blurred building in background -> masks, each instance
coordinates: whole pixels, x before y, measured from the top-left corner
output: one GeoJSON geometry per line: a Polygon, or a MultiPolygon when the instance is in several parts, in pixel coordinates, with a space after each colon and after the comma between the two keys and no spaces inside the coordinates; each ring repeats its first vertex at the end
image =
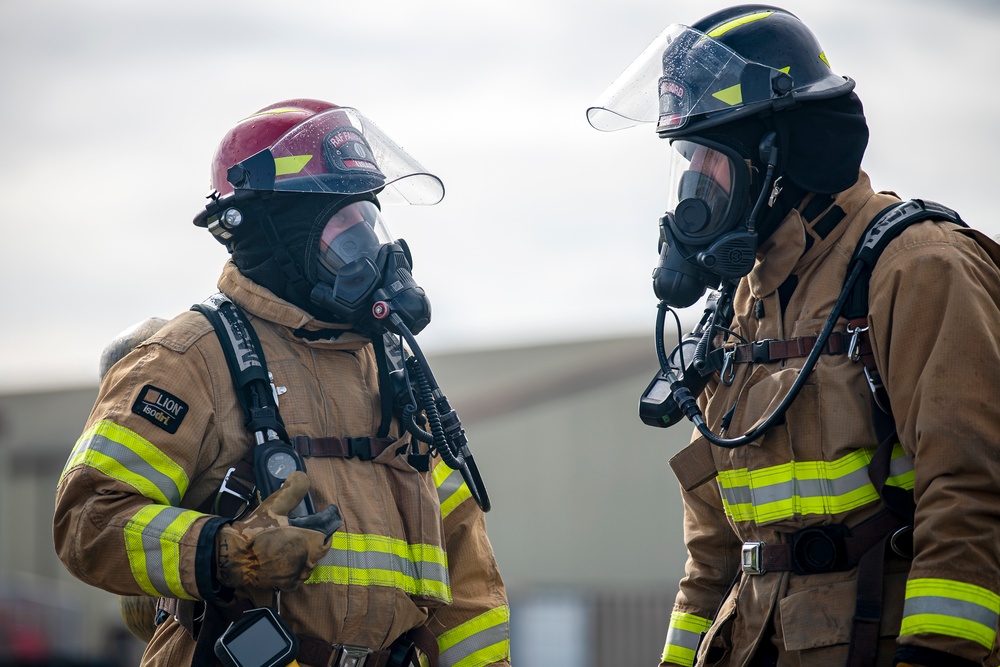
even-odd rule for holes
{"type": "MultiPolygon", "coordinates": [[[[678,579],[683,575],[684,555],[679,494],[666,460],[686,444],[691,429],[683,425],[665,431],[644,426],[637,417],[637,400],[657,368],[651,335],[533,347],[428,355],[440,385],[459,414],[494,504],[487,518],[491,539],[510,595],[513,662],[518,667],[648,667],[657,663],[678,579]]],[[[55,556],[50,532],[56,481],[96,397],[96,381],[92,387],[0,396],[0,666],[31,660],[60,658],[58,664],[114,667],[137,664],[142,647],[123,627],[116,597],[72,579],[55,556]]]]}

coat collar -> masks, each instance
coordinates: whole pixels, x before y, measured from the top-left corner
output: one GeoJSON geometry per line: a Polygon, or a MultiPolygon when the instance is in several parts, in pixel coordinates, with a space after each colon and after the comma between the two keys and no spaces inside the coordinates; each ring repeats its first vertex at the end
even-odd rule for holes
{"type": "Polygon", "coordinates": [[[231,260],[226,263],[218,283],[219,290],[225,294],[235,303],[252,315],[278,325],[286,330],[289,337],[293,337],[300,342],[333,345],[338,348],[357,349],[370,342],[368,338],[350,330],[350,325],[342,323],[324,322],[298,307],[278,297],[270,291],[243,275],[231,260]],[[307,335],[312,332],[324,332],[316,341],[307,335]]]}
{"type": "Polygon", "coordinates": [[[805,266],[824,256],[837,245],[860,211],[874,194],[867,174],[861,170],[858,179],[852,187],[833,196],[811,194],[806,197],[797,209],[793,209],[776,230],[758,249],[756,263],[747,279],[751,294],[758,299],[771,295],[791,275],[799,272],[805,266]]]}

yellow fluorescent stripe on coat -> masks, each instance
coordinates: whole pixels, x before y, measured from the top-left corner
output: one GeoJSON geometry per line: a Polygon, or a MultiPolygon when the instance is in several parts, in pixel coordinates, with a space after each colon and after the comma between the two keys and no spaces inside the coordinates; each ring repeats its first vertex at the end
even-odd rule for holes
{"type": "Polygon", "coordinates": [[[509,607],[501,606],[490,610],[440,635],[437,640],[440,654],[439,667],[481,667],[509,659],[510,646],[509,639],[509,607]]]}
{"type": "Polygon", "coordinates": [[[708,630],[712,623],[710,619],[691,614],[674,611],[671,615],[667,638],[665,643],[661,661],[677,663],[689,667],[694,663],[696,650],[702,633],[708,630]]]}
{"type": "Polygon", "coordinates": [[[460,472],[454,470],[442,462],[438,462],[432,472],[432,477],[439,494],[439,501],[441,508],[442,518],[446,518],[451,512],[465,501],[471,498],[471,493],[460,472]]]}
{"type": "Polygon", "coordinates": [[[717,27],[707,34],[711,37],[715,38],[720,36],[733,29],[758,20],[765,19],[772,15],[774,11],[763,11],[734,19],[717,27]]]}
{"type": "Polygon", "coordinates": [[[447,556],[442,548],[425,544],[409,544],[402,540],[385,536],[366,534],[356,534],[339,531],[333,534],[330,550],[321,560],[308,579],[308,583],[330,583],[346,585],[394,587],[413,595],[430,597],[448,602],[452,602],[447,564],[447,556]]]}
{"type": "Polygon", "coordinates": [[[176,505],[187,490],[189,483],[187,472],[154,445],[133,431],[107,420],[101,420],[82,434],[67,462],[62,475],[80,465],[87,465],[114,479],[129,485],[157,504],[176,505]],[[116,455],[111,449],[118,450],[116,455]]]}
{"type": "MultiPolygon", "coordinates": [[[[833,462],[820,461],[792,462],[751,471],[747,469],[719,471],[718,480],[726,511],[735,521],[754,521],[759,523],[798,516],[841,513],[878,501],[878,495],[866,473],[874,449],[861,449],[833,462]]],[[[892,485],[911,490],[915,484],[912,463],[898,443],[893,450],[893,469],[897,472],[887,482],[892,485]]]]}
{"type": "Polygon", "coordinates": [[[294,155],[285,157],[275,157],[274,160],[276,173],[275,176],[279,176],[299,173],[313,157],[312,155],[294,155]]]}
{"type": "Polygon", "coordinates": [[[129,565],[134,578],[144,592],[150,595],[188,599],[196,599],[184,590],[180,569],[180,541],[195,521],[204,516],[198,512],[153,504],[140,509],[124,527],[124,538],[129,565]]]}
{"type": "Polygon", "coordinates": [[[1000,596],[990,590],[971,584],[951,580],[932,578],[921,578],[908,581],[900,633],[904,635],[923,633],[934,633],[974,641],[988,649],[993,648],[1000,611],[1000,596]]]}

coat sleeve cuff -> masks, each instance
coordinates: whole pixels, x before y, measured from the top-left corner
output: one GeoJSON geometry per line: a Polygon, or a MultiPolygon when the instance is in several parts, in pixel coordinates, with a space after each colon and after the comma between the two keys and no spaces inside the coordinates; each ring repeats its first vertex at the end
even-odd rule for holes
{"type": "Polygon", "coordinates": [[[209,602],[227,601],[232,598],[232,590],[224,587],[219,583],[215,575],[215,536],[219,529],[230,521],[221,517],[214,517],[207,520],[203,526],[199,535],[195,559],[195,576],[199,594],[202,599],[209,602]]]}
{"type": "Polygon", "coordinates": [[[918,665],[922,667],[979,667],[980,663],[975,662],[944,652],[920,646],[906,645],[897,647],[893,664],[894,666],[907,665],[918,665]]]}

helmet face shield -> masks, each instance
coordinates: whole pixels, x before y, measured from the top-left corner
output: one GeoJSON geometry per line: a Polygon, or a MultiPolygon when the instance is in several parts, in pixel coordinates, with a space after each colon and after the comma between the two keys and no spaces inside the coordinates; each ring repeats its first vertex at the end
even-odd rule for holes
{"type": "Polygon", "coordinates": [[[733,120],[740,117],[797,102],[847,94],[853,87],[853,81],[834,74],[813,35],[793,16],[781,10],[762,9],[713,26],[703,26],[707,32],[678,24],[668,26],[604,92],[588,111],[589,123],[598,130],[611,131],[657,121],[657,131],[663,136],[676,136],[733,120]],[[739,53],[727,44],[740,44],[739,53]],[[752,50],[742,54],[744,47],[752,50]]]}
{"type": "Polygon", "coordinates": [[[227,180],[236,188],[254,190],[352,195],[379,191],[379,199],[432,206],[445,196],[441,179],[429,172],[361,113],[349,107],[338,107],[314,115],[287,131],[270,146],[233,166],[227,174],[227,180]]]}
{"type": "Polygon", "coordinates": [[[769,102],[775,95],[770,82],[773,77],[789,77],[778,70],[747,61],[722,43],[703,33],[683,25],[675,24],[666,28],[601,96],[598,101],[588,112],[591,125],[600,130],[610,131],[656,121],[658,129],[681,129],[691,117],[723,110],[730,110],[761,102],[769,102]]]}
{"type": "Polygon", "coordinates": [[[374,262],[383,244],[391,243],[393,239],[386,226],[378,208],[373,202],[365,200],[352,203],[338,210],[327,222],[320,236],[318,257],[319,265],[335,276],[344,266],[365,256],[374,262]]]}

